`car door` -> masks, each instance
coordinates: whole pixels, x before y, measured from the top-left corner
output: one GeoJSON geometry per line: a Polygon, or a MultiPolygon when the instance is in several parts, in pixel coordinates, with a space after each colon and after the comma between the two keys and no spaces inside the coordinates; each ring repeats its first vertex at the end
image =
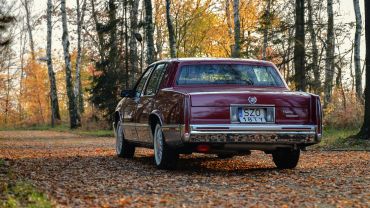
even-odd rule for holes
{"type": "Polygon", "coordinates": [[[138,103],[141,97],[146,83],[154,67],[152,66],[150,67],[149,67],[138,81],[134,89],[135,94],[134,97],[130,98],[126,98],[126,104],[123,113],[124,123],[123,121],[124,132],[125,138],[129,140],[138,141],[138,133],[137,135],[135,124],[136,126],[136,120],[135,120],[137,112],[136,113],[138,103]]]}
{"type": "Polygon", "coordinates": [[[138,102],[136,114],[136,132],[137,130],[139,140],[146,143],[152,143],[152,139],[151,130],[149,124],[149,116],[153,109],[153,107],[155,96],[158,91],[162,79],[167,67],[167,63],[161,63],[156,65],[146,85],[142,96],[138,102]]]}

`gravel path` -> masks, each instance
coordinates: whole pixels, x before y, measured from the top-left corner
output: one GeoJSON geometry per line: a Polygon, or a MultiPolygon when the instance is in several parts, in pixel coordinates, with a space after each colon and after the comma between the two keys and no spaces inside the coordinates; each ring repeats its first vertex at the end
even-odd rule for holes
{"type": "Polygon", "coordinates": [[[300,162],[297,168],[293,170],[277,170],[273,164],[271,156],[258,151],[253,151],[252,155],[223,160],[218,159],[211,155],[194,154],[190,156],[182,156],[179,163],[179,168],[175,171],[156,170],[153,165],[153,151],[141,148],[137,149],[134,159],[122,159],[115,156],[113,138],[89,137],[66,133],[47,131],[0,131],[0,158],[9,160],[12,169],[20,179],[29,181],[51,198],[58,207],[207,207],[364,207],[370,207],[370,152],[347,152],[311,151],[303,152],[300,162]]]}

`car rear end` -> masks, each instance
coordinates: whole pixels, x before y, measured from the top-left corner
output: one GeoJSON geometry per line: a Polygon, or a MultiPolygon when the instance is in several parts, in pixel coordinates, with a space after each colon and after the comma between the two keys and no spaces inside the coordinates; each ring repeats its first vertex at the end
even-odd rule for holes
{"type": "Polygon", "coordinates": [[[225,148],[270,150],[283,147],[302,148],[319,142],[322,134],[320,102],[319,97],[310,94],[302,93],[292,93],[283,91],[263,92],[250,91],[245,90],[240,92],[212,92],[190,93],[189,100],[190,106],[187,113],[190,121],[186,124],[183,139],[184,143],[215,144],[225,148]]]}
{"type": "Polygon", "coordinates": [[[237,151],[252,150],[274,151],[280,148],[299,149],[319,142],[322,134],[321,116],[322,117],[320,100],[318,96],[307,93],[290,91],[277,70],[271,63],[265,62],[250,63],[237,61],[229,63],[225,62],[209,63],[211,62],[191,63],[184,64],[180,67],[175,85],[177,91],[187,92],[184,125],[182,136],[183,143],[195,148],[194,151],[206,152],[233,150],[237,151]],[[234,71],[228,76],[228,70],[234,71]]]}

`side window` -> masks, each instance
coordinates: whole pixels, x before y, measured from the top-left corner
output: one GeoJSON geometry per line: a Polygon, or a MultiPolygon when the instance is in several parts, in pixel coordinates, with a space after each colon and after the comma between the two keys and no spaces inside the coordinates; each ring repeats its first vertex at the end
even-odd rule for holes
{"type": "Polygon", "coordinates": [[[153,66],[146,70],[146,72],[144,74],[141,78],[138,84],[137,84],[135,97],[140,97],[142,93],[144,86],[153,68],[153,66]]]}
{"type": "Polygon", "coordinates": [[[166,69],[167,64],[159,64],[154,70],[149,80],[144,94],[147,95],[155,95],[157,92],[161,81],[163,76],[166,69]]]}

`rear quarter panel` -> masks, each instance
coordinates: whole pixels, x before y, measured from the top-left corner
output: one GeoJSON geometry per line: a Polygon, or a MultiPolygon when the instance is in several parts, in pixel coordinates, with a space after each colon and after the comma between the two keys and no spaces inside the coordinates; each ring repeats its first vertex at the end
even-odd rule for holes
{"type": "Polygon", "coordinates": [[[185,118],[184,117],[184,112],[186,111],[187,107],[185,103],[185,99],[186,95],[182,93],[174,91],[172,88],[164,88],[158,93],[155,101],[153,113],[157,114],[157,116],[161,118],[162,128],[167,143],[170,145],[177,145],[181,144],[181,137],[182,127],[184,123],[185,118]]]}

